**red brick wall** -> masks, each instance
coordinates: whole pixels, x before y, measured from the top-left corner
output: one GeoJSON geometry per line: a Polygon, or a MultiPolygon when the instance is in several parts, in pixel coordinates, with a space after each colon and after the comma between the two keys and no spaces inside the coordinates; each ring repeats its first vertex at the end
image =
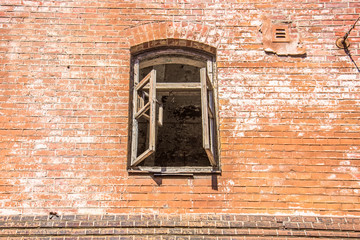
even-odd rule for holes
{"type": "MultiPolygon", "coordinates": [[[[360,215],[359,193],[360,181],[360,74],[344,51],[335,47],[335,40],[349,30],[360,13],[360,4],[356,1],[335,0],[321,1],[208,1],[190,0],[184,1],[46,1],[0,0],[0,172],[0,215],[25,214],[46,214],[51,211],[66,214],[145,213],[234,213],[360,215]],[[145,42],[166,38],[185,39],[217,48],[217,59],[222,175],[217,177],[217,190],[210,176],[204,176],[163,178],[160,187],[150,175],[130,175],[127,171],[128,117],[130,66],[130,47],[145,42]],[[281,56],[265,53],[260,29],[264,16],[274,20],[291,21],[291,34],[301,36],[302,46],[306,48],[306,56],[281,56]]],[[[355,61],[360,65],[360,25],[350,33],[350,51],[355,61]]]]}

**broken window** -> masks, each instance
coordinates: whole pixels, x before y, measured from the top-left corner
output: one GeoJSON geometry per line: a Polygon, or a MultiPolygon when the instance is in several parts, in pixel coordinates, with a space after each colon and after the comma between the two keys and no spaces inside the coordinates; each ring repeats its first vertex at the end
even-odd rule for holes
{"type": "Polygon", "coordinates": [[[218,154],[216,100],[214,84],[214,57],[202,54],[176,49],[150,52],[133,57],[132,100],[130,146],[129,163],[130,169],[150,172],[173,173],[211,172],[219,170],[218,154]]]}

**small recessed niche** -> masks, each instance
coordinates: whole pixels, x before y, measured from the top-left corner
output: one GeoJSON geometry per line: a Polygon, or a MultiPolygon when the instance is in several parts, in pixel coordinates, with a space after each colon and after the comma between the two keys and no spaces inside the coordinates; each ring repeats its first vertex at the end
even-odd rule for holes
{"type": "Polygon", "coordinates": [[[289,32],[289,28],[288,25],[273,25],[272,28],[272,42],[277,43],[286,43],[290,42],[289,32]]]}

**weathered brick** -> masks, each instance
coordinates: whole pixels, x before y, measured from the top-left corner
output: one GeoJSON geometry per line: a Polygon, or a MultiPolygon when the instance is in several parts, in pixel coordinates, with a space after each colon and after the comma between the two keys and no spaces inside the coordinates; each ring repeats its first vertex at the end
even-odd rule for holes
{"type": "Polygon", "coordinates": [[[119,240],[120,237],[118,236],[112,236],[108,237],[108,240],[119,240]]]}
{"type": "Polygon", "coordinates": [[[64,221],[60,221],[58,222],[53,222],[52,225],[54,227],[66,227],[66,222],[64,221]]]}
{"type": "MultiPolygon", "coordinates": [[[[359,187],[360,152],[359,83],[359,22],[354,26],[360,12],[358,2],[343,0],[311,1],[239,1],[112,1],[108,0],[85,2],[69,1],[61,2],[40,0],[35,1],[5,0],[0,5],[1,36],[0,41],[0,198],[0,227],[4,235],[10,228],[34,231],[41,235],[72,228],[78,235],[90,227],[89,234],[113,229],[124,234],[138,227],[150,227],[169,230],[203,228],[204,233],[210,229],[279,229],[285,235],[292,231],[309,231],[310,236],[321,237],[322,232],[328,232],[333,238],[342,237],[342,231],[356,235],[359,230],[360,220],[350,216],[360,216],[359,187]],[[154,176],[150,173],[140,174],[128,172],[129,151],[131,144],[131,103],[134,56],[155,49],[192,49],[196,52],[204,52],[215,58],[216,118],[219,126],[218,135],[221,175],[154,176]],[[291,43],[272,43],[268,49],[266,40],[268,32],[265,26],[269,23],[288,27],[291,43]],[[339,49],[335,44],[336,39],[343,36],[352,27],[349,50],[339,49]],[[306,54],[300,55],[293,54],[294,49],[306,49],[306,54]],[[286,50],[283,56],[278,47],[286,50]]],[[[50,239],[66,239],[61,236],[55,236],[50,239]]],[[[123,236],[133,240],[137,236],[123,236]]]]}

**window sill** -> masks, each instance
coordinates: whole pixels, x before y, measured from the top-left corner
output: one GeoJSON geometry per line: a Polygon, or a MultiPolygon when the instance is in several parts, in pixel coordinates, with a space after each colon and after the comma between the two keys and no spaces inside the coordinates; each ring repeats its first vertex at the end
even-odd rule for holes
{"type": "Polygon", "coordinates": [[[128,172],[130,173],[134,173],[141,174],[139,173],[145,174],[164,175],[164,176],[169,175],[184,175],[203,174],[219,174],[222,172],[221,171],[215,168],[211,167],[200,167],[202,166],[196,167],[153,167],[143,166],[139,166],[135,168],[137,169],[129,169],[128,172]]]}

